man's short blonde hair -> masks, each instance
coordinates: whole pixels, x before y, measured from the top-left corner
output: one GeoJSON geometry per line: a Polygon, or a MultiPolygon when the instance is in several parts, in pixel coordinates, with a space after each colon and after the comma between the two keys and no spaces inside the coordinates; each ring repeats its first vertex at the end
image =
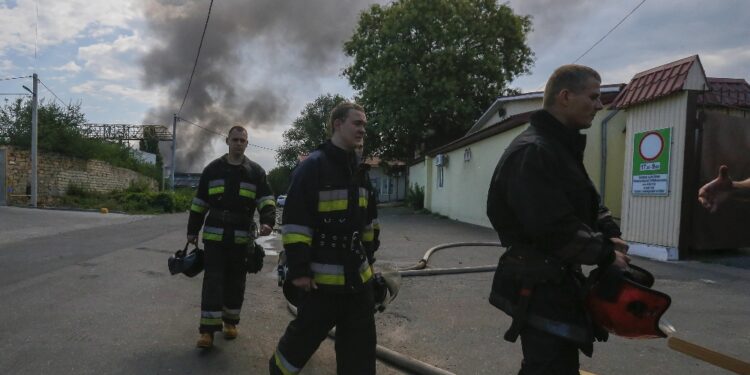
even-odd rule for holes
{"type": "Polygon", "coordinates": [[[364,109],[361,105],[351,102],[342,102],[337,105],[333,109],[330,114],[328,126],[329,137],[333,134],[335,130],[333,125],[336,120],[340,120],[345,121],[349,113],[349,111],[353,109],[364,113],[364,109]]]}
{"type": "Polygon", "coordinates": [[[555,104],[555,98],[559,92],[565,89],[569,90],[575,93],[579,93],[584,90],[590,77],[601,83],[601,78],[598,72],[587,66],[572,64],[559,66],[552,74],[546,84],[543,101],[543,108],[549,108],[555,104]]]}

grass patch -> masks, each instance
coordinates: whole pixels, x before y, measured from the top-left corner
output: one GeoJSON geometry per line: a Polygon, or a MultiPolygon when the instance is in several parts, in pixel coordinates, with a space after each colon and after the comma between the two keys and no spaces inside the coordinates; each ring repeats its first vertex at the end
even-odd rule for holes
{"type": "Polygon", "coordinates": [[[98,209],[105,207],[112,211],[120,211],[132,214],[155,214],[188,211],[194,192],[190,189],[180,189],[174,192],[169,191],[163,192],[153,192],[143,188],[143,184],[135,183],[125,190],[106,193],[95,192],[79,185],[70,185],[60,200],[60,206],[85,209],[98,209]]]}

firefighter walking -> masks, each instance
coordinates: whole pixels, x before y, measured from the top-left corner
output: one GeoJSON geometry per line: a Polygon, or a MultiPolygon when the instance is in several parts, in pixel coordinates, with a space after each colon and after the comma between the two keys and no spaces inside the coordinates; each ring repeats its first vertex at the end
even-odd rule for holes
{"type": "Polygon", "coordinates": [[[605,339],[606,332],[594,331],[584,307],[581,264],[627,268],[627,243],[620,239],[620,231],[607,209],[600,205],[600,199],[583,165],[583,154],[587,139],[579,131],[589,127],[596,113],[601,108],[599,74],[591,68],[577,65],[566,65],[557,69],[548,80],[544,94],[544,109],[532,114],[529,128],[513,140],[502,156],[492,177],[487,200],[487,214],[504,247],[508,248],[501,258],[493,281],[490,303],[512,316],[513,321],[504,338],[514,342],[520,334],[524,359],[519,374],[571,375],[579,373],[578,349],[588,356],[592,354],[594,337],[605,339]]]}
{"type": "Polygon", "coordinates": [[[270,374],[296,374],[301,370],[332,328],[336,327],[335,348],[338,374],[375,374],[375,360],[376,334],[374,319],[374,299],[372,286],[374,254],[379,230],[372,191],[366,172],[359,165],[354,149],[362,143],[365,133],[366,117],[362,107],[352,103],[341,103],[332,111],[329,122],[332,136],[295,169],[287,195],[283,216],[282,235],[288,270],[285,281],[302,291],[297,316],[288,326],[269,362],[270,374]]]}
{"type": "Polygon", "coordinates": [[[266,174],[262,167],[244,156],[248,140],[248,133],[243,127],[235,126],[230,129],[226,140],[229,150],[227,154],[211,162],[202,172],[197,192],[191,206],[187,234],[188,242],[197,242],[199,230],[203,228],[202,238],[205,248],[205,268],[202,291],[198,347],[203,349],[213,347],[213,334],[223,329],[225,339],[235,339],[238,334],[236,326],[239,322],[246,281],[246,267],[245,260],[248,246],[254,241],[255,227],[253,216],[256,208],[260,215],[260,235],[269,235],[275,223],[275,199],[266,180],[266,174]]]}

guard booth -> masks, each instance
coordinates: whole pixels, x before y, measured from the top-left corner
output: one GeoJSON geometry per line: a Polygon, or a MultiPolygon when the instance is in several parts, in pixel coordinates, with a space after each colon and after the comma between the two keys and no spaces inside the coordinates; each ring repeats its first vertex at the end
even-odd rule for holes
{"type": "Polygon", "coordinates": [[[750,97],[750,86],[742,79],[727,79],[707,78],[699,58],[695,55],[636,74],[615,100],[615,107],[626,112],[626,138],[622,198],[622,223],[623,238],[631,243],[631,253],[661,260],[675,260],[689,257],[691,252],[750,246],[750,202],[734,199],[717,213],[711,214],[698,204],[697,195],[700,186],[716,177],[719,165],[728,165],[731,174],[737,178],[750,177],[750,97]]]}

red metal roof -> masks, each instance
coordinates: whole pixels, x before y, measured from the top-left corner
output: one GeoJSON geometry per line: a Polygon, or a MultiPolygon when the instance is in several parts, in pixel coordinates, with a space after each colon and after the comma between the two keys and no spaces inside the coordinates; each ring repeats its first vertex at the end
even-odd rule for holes
{"type": "Polygon", "coordinates": [[[698,103],[710,106],[735,107],[739,107],[750,108],[750,84],[743,79],[719,78],[710,77],[706,79],[711,90],[698,97],[698,103]]]}
{"type": "Polygon", "coordinates": [[[669,95],[683,89],[686,80],[691,67],[696,63],[700,64],[698,59],[698,55],[694,55],[689,57],[679,60],[636,74],[630,82],[615,100],[615,107],[619,109],[624,108],[640,103],[669,95]]]}
{"type": "MultiPolygon", "coordinates": [[[[379,157],[373,156],[365,159],[364,162],[365,164],[369,165],[374,168],[379,167],[381,163],[381,159],[379,157]]],[[[390,160],[385,162],[390,166],[401,166],[406,165],[406,163],[402,161],[396,160],[390,160]]]]}

